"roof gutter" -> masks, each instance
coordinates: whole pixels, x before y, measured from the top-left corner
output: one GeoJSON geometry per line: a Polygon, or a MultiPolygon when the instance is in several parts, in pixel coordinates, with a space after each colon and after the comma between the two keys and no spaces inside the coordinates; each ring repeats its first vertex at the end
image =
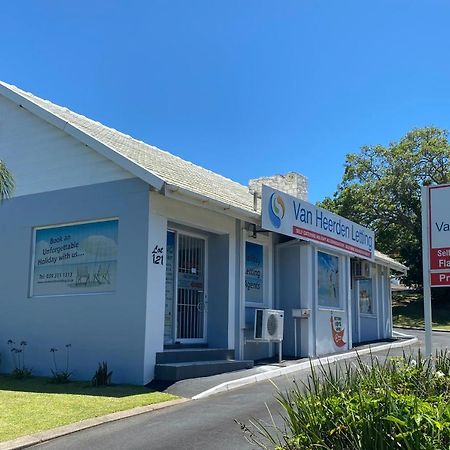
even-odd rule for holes
{"type": "Polygon", "coordinates": [[[13,102],[18,106],[23,108],[76,139],[130,173],[146,182],[158,191],[162,189],[165,181],[142,166],[122,155],[103,143],[66,121],[62,119],[26,97],[16,92],[2,83],[0,83],[0,94],[13,102]]]}

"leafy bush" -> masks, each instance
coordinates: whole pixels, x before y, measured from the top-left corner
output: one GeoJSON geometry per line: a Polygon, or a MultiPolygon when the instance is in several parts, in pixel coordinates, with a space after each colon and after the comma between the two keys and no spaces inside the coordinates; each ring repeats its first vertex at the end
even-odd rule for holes
{"type": "Polygon", "coordinates": [[[101,362],[103,363],[99,363],[98,369],[96,371],[92,379],[92,385],[95,386],[106,386],[111,384],[112,371],[108,371],[107,362],[101,362]]]}
{"type": "Polygon", "coordinates": [[[287,450],[301,449],[356,450],[386,450],[391,449],[430,450],[450,448],[450,354],[445,351],[437,354],[435,360],[425,359],[419,354],[417,360],[411,357],[389,358],[383,363],[372,357],[369,365],[358,359],[355,365],[346,364],[344,369],[328,367],[312,368],[312,374],[306,384],[295,384],[290,391],[276,394],[278,401],[282,407],[283,427],[276,426],[274,422],[269,425],[257,420],[251,420],[250,425],[240,424],[249,440],[261,448],[272,448],[287,450]]]}

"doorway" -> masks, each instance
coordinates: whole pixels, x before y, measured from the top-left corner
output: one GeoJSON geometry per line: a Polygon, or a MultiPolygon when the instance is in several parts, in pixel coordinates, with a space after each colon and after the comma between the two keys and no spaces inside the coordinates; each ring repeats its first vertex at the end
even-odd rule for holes
{"type": "Polygon", "coordinates": [[[207,315],[206,270],[207,266],[206,255],[207,240],[200,236],[169,230],[167,235],[166,296],[165,308],[165,343],[206,343],[207,315]]]}

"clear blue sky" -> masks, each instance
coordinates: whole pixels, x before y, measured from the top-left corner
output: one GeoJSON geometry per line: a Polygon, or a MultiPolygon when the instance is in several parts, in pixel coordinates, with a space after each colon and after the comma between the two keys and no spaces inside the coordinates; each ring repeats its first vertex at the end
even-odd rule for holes
{"type": "Polygon", "coordinates": [[[20,87],[245,184],[251,178],[294,170],[308,176],[310,185],[310,200],[314,202],[333,193],[342,176],[345,153],[358,151],[363,144],[384,144],[398,139],[411,128],[428,125],[450,128],[450,2],[431,0],[321,1],[317,0],[271,1],[258,0],[98,1],[29,0],[2,2],[0,36],[0,79],[20,87]]]}

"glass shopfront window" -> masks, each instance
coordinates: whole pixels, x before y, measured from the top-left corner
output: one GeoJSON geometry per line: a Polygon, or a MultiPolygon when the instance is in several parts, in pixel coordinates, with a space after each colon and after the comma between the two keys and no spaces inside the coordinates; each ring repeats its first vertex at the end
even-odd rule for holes
{"type": "Polygon", "coordinates": [[[339,284],[339,257],[319,251],[317,254],[318,268],[318,303],[320,307],[335,308],[341,308],[341,304],[339,284]]]}
{"type": "Polygon", "coordinates": [[[245,249],[245,301],[248,303],[257,303],[264,304],[264,246],[262,245],[251,242],[246,242],[245,249]]]}
{"type": "Polygon", "coordinates": [[[363,279],[359,281],[359,298],[360,314],[373,314],[375,313],[374,309],[373,300],[372,283],[372,279],[363,279]]]}

